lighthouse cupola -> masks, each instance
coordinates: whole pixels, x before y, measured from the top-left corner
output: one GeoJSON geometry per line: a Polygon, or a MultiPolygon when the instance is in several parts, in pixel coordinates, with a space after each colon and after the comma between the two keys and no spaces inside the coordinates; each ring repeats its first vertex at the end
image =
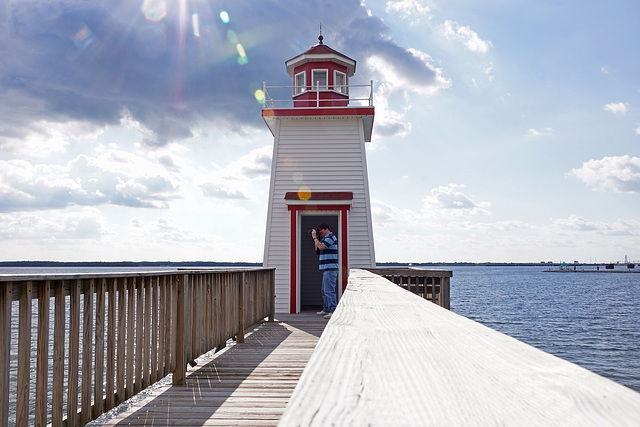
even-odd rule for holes
{"type": "Polygon", "coordinates": [[[321,34],[318,38],[319,43],[309,49],[286,62],[287,72],[293,79],[293,93],[294,107],[326,107],[347,106],[349,97],[348,89],[349,79],[355,74],[356,61],[336,51],[323,43],[323,37],[321,34]]]}

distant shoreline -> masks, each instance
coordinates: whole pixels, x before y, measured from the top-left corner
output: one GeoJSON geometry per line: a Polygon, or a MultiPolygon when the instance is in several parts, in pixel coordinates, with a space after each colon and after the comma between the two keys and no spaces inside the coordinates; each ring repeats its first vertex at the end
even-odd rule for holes
{"type": "Polygon", "coordinates": [[[182,267],[186,266],[191,267],[226,267],[230,266],[241,267],[260,267],[263,263],[241,262],[220,262],[198,261],[184,261],[180,262],[160,261],[139,261],[141,262],[129,261],[106,262],[96,261],[68,262],[53,261],[0,261],[0,268],[5,267],[49,267],[53,268],[58,267],[182,267]]]}
{"type": "MultiPolygon", "coordinates": [[[[169,261],[73,261],[69,262],[57,261],[0,261],[0,267],[95,267],[207,267],[225,267],[229,266],[242,267],[261,267],[263,262],[227,262],[205,261],[181,261],[177,262],[169,261]]],[[[379,262],[375,265],[379,267],[409,266],[419,267],[442,266],[474,266],[505,267],[512,266],[516,267],[531,266],[558,267],[563,263],[523,263],[489,262],[426,262],[422,263],[394,262],[379,262]]],[[[584,267],[592,267],[601,266],[609,263],[582,263],[580,264],[569,264],[569,266],[584,267]]],[[[624,266],[626,264],[621,263],[616,265],[624,266]]]]}
{"type": "Polygon", "coordinates": [[[570,270],[564,269],[566,270],[546,270],[543,272],[560,273],[633,273],[640,274],[640,270],[636,270],[632,269],[624,270],[604,269],[600,270],[570,270]]]}

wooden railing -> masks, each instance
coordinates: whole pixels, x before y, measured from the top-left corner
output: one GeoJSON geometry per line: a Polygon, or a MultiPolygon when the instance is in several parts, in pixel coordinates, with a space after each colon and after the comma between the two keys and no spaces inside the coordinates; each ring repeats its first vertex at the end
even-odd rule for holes
{"type": "Polygon", "coordinates": [[[367,270],[385,278],[397,285],[430,301],[446,309],[450,309],[450,279],[453,275],[452,271],[440,270],[427,270],[423,269],[406,267],[378,267],[376,268],[368,268],[367,270]]]}
{"type": "Polygon", "coordinates": [[[348,285],[335,312],[326,327],[294,391],[279,426],[369,425],[374,426],[468,426],[548,426],[552,425],[589,426],[635,426],[640,418],[640,393],[428,302],[367,271],[351,269],[348,285]]]}
{"type": "Polygon", "coordinates": [[[243,343],[245,327],[274,316],[274,269],[254,269],[249,270],[194,270],[165,273],[152,273],[0,277],[0,338],[2,342],[0,356],[0,426],[14,425],[67,426],[83,425],[171,373],[173,384],[184,384],[187,364],[211,349],[221,349],[231,337],[243,343]]]}

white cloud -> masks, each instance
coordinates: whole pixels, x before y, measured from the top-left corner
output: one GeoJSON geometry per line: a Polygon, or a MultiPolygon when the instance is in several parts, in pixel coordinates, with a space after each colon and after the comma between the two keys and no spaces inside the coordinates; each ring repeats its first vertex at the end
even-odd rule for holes
{"type": "Polygon", "coordinates": [[[626,104],[622,102],[617,102],[619,103],[611,103],[607,104],[604,106],[604,110],[607,111],[611,112],[615,114],[620,113],[625,113],[629,110],[628,109],[626,104]]]}
{"type": "Polygon", "coordinates": [[[493,45],[491,41],[482,40],[475,31],[471,30],[470,26],[460,26],[456,21],[447,20],[441,27],[442,34],[448,39],[455,40],[461,42],[467,50],[477,53],[487,53],[488,51],[493,45]]]}
{"type": "Polygon", "coordinates": [[[9,133],[0,132],[0,151],[11,153],[15,155],[27,156],[35,158],[45,158],[57,153],[65,153],[71,144],[81,139],[91,141],[95,141],[98,136],[104,132],[104,128],[94,126],[88,123],[83,123],[75,121],[60,123],[44,120],[33,122],[28,130],[21,133],[17,133],[13,136],[9,133]]]}
{"type": "Polygon", "coordinates": [[[528,130],[526,135],[530,137],[536,137],[549,136],[553,134],[553,129],[548,127],[547,128],[543,128],[539,130],[534,129],[532,128],[528,130]]]}
{"type": "MultiPolygon", "coordinates": [[[[376,103],[376,123],[374,127],[374,135],[388,136],[392,135],[405,136],[411,132],[412,125],[409,121],[405,120],[405,115],[403,111],[398,111],[391,108],[389,104],[394,95],[394,88],[386,82],[379,86],[375,95],[376,103]]],[[[370,148],[375,150],[377,142],[377,138],[373,138],[374,145],[370,148]]]]}
{"type": "Polygon", "coordinates": [[[421,0],[402,0],[398,1],[388,1],[385,6],[385,11],[388,13],[396,12],[401,14],[404,18],[411,18],[412,24],[418,23],[422,17],[426,17],[427,19],[431,17],[431,10],[429,6],[425,4],[425,2],[421,0]]]}
{"type": "Polygon", "coordinates": [[[584,232],[590,232],[610,236],[640,236],[640,221],[632,220],[626,220],[618,219],[612,222],[595,221],[587,219],[578,215],[573,214],[566,218],[551,218],[552,225],[565,230],[569,229],[584,232]]]}
{"type": "Polygon", "coordinates": [[[496,78],[495,77],[492,73],[493,73],[494,66],[493,62],[490,62],[487,66],[483,68],[483,74],[484,74],[488,77],[486,78],[490,81],[492,81],[496,78]]]}
{"type": "Polygon", "coordinates": [[[213,171],[196,178],[197,184],[204,196],[217,199],[242,200],[252,200],[256,198],[251,192],[251,188],[255,187],[256,181],[270,178],[273,145],[269,144],[250,151],[249,153],[241,157],[218,170],[213,171]]]}
{"type": "Polygon", "coordinates": [[[411,108],[412,100],[410,95],[431,96],[441,90],[451,86],[451,80],[444,77],[442,70],[432,65],[432,58],[424,52],[414,49],[406,49],[409,53],[425,67],[432,71],[434,77],[431,81],[415,79],[400,70],[394,63],[379,55],[372,55],[366,59],[367,68],[371,70],[373,79],[382,83],[377,86],[374,96],[376,111],[376,124],[374,128],[374,135],[388,136],[392,135],[405,136],[411,132],[412,124],[405,119],[405,112],[411,108]]]}
{"type": "Polygon", "coordinates": [[[63,165],[33,164],[25,160],[0,161],[0,212],[23,211],[38,209],[58,209],[76,205],[86,206],[108,204],[133,207],[164,208],[168,207],[170,201],[181,197],[179,193],[179,186],[163,173],[159,171],[156,165],[134,154],[112,150],[97,158],[81,155],[63,165]]]}
{"type": "Polygon", "coordinates": [[[222,185],[211,183],[206,183],[201,186],[202,191],[205,196],[220,199],[234,199],[245,200],[249,198],[240,190],[228,188],[222,185]]]}
{"type": "Polygon", "coordinates": [[[78,210],[64,211],[50,211],[46,213],[0,213],[0,220],[1,225],[0,230],[0,241],[17,240],[25,240],[30,241],[34,239],[45,243],[50,241],[84,239],[93,239],[110,234],[107,230],[107,220],[99,209],[85,207],[78,210]]]}
{"type": "MultiPolygon", "coordinates": [[[[426,68],[430,69],[434,76],[431,81],[422,81],[419,79],[414,79],[402,71],[396,64],[384,57],[379,55],[372,55],[366,59],[366,65],[371,72],[374,81],[381,82],[381,86],[390,93],[401,92],[414,92],[420,95],[432,95],[436,93],[440,90],[451,86],[451,80],[444,77],[442,70],[431,64],[432,58],[426,53],[416,49],[411,48],[406,51],[426,68]]],[[[374,99],[377,107],[380,96],[385,94],[376,93],[374,99]]]]}
{"type": "Polygon", "coordinates": [[[636,134],[640,135],[640,126],[639,124],[635,131],[636,134]]]}
{"type": "Polygon", "coordinates": [[[460,191],[466,186],[455,184],[450,184],[446,186],[440,186],[431,190],[431,196],[424,197],[422,212],[429,217],[453,216],[458,218],[463,217],[486,216],[491,215],[491,212],[486,208],[490,207],[490,203],[485,202],[477,203],[460,191]]]}
{"type": "Polygon", "coordinates": [[[385,226],[385,224],[411,224],[423,228],[440,227],[433,220],[452,220],[459,221],[474,217],[491,216],[492,213],[488,210],[490,203],[486,202],[475,202],[461,191],[466,186],[455,184],[450,184],[446,186],[440,186],[432,189],[430,194],[423,199],[423,206],[419,211],[415,211],[399,208],[381,201],[372,199],[372,215],[376,225],[385,226]]]}
{"type": "Polygon", "coordinates": [[[577,177],[595,190],[605,192],[640,193],[640,157],[625,156],[607,157],[598,160],[593,159],[586,162],[579,168],[572,169],[568,174],[577,177]]]}
{"type": "Polygon", "coordinates": [[[589,261],[592,256],[603,262],[615,261],[610,254],[623,254],[636,245],[640,230],[640,221],[619,219],[609,222],[588,219],[575,214],[564,218],[550,218],[547,222],[535,223],[519,220],[506,220],[491,222],[480,220],[487,217],[463,217],[451,214],[434,218],[423,213],[400,208],[377,200],[371,200],[376,238],[377,260],[383,261],[423,262],[428,261],[517,262],[577,260],[589,261]]]}
{"type": "Polygon", "coordinates": [[[406,209],[402,209],[394,205],[375,199],[371,199],[372,218],[376,227],[385,227],[389,225],[406,224],[418,224],[422,222],[421,218],[422,214],[406,209]]]}

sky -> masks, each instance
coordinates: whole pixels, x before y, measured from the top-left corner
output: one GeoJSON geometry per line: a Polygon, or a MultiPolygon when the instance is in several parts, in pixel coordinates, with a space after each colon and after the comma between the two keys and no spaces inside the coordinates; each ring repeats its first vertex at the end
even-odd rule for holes
{"type": "Polygon", "coordinates": [[[375,119],[372,140],[366,148],[377,262],[607,262],[640,260],[640,31],[638,1],[410,0],[269,0],[257,1],[151,0],[55,1],[5,0],[0,3],[0,261],[262,261],[263,255],[273,138],[261,117],[263,81],[268,85],[292,85],[283,63],[316,44],[321,23],[325,44],[358,61],[352,84],[374,83],[375,119]]]}

